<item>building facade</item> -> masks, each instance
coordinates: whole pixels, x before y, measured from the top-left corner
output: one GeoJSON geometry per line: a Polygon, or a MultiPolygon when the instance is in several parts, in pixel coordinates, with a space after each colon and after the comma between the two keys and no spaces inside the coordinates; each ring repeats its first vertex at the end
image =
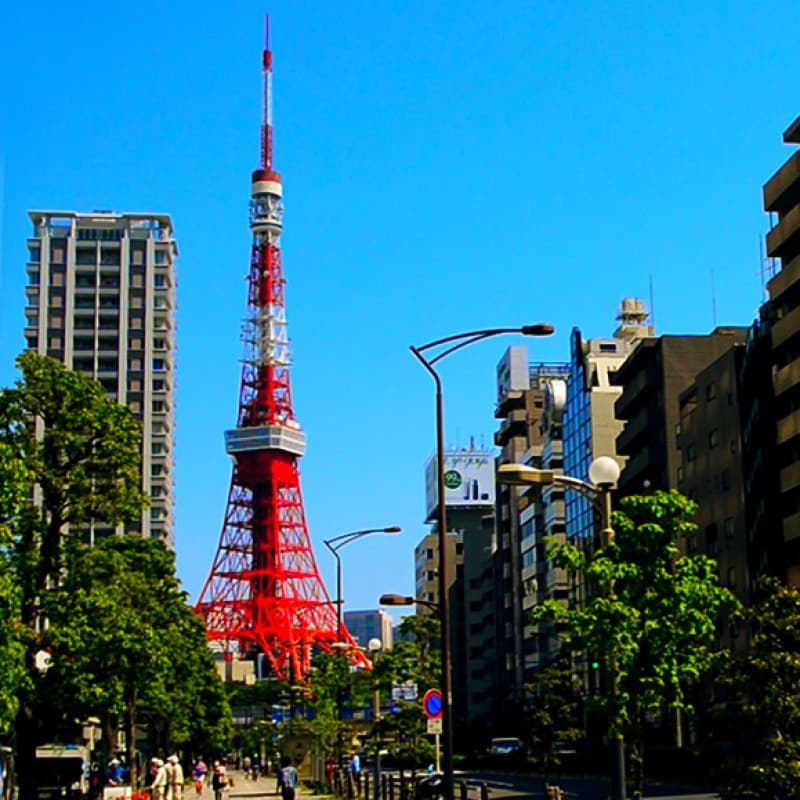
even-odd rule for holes
{"type": "MultiPolygon", "coordinates": [[[[647,323],[649,315],[639,298],[623,298],[616,318],[619,325],[609,339],[584,339],[578,327],[573,329],[571,337],[569,377],[563,425],[564,471],[566,475],[587,481],[591,462],[599,456],[616,456],[622,467],[624,460],[618,457],[616,441],[623,425],[615,416],[615,404],[623,389],[614,381],[618,371],[638,341],[654,336],[654,328],[647,323]]],[[[596,515],[591,503],[584,497],[574,492],[567,492],[565,496],[566,531],[571,543],[592,543],[597,527],[596,515]]]]}
{"type": "MultiPolygon", "coordinates": [[[[739,390],[745,345],[738,343],[698,373],[693,383],[679,397],[680,420],[677,430],[677,442],[682,460],[678,470],[678,490],[699,504],[695,520],[697,532],[681,544],[688,554],[702,553],[717,561],[721,585],[729,589],[746,606],[750,600],[750,581],[745,507],[749,501],[745,488],[742,454],[742,426],[739,390]]],[[[723,631],[722,641],[725,646],[736,645],[737,629],[723,631]]]]}
{"type": "Polygon", "coordinates": [[[173,527],[176,262],[177,248],[169,215],[131,213],[30,211],[32,231],[28,241],[25,336],[27,349],[57,359],[68,367],[100,382],[109,398],[129,407],[142,424],[142,490],[152,501],[138,522],[114,529],[100,520],[89,525],[83,534],[87,544],[122,531],[163,540],[168,547],[173,547],[173,527]]]}
{"type": "Polygon", "coordinates": [[[379,609],[373,610],[359,610],[343,612],[343,620],[346,628],[360,647],[367,648],[371,639],[376,639],[381,642],[381,650],[385,651],[391,648],[393,644],[393,621],[390,615],[379,609]]]}
{"type": "Polygon", "coordinates": [[[733,347],[746,341],[747,327],[719,327],[710,334],[689,336],[669,335],[639,340],[636,346],[617,371],[615,381],[623,389],[614,406],[617,419],[625,422],[616,442],[617,454],[627,458],[619,482],[619,494],[637,494],[660,490],[677,489],[682,456],[677,439],[680,421],[680,395],[693,384],[698,373],[733,347]]]}
{"type": "MultiPolygon", "coordinates": [[[[776,428],[775,447],[779,477],[782,541],[780,545],[781,576],[792,585],[800,585],[800,151],[795,151],[763,187],[764,208],[769,214],[773,224],[766,238],[767,256],[779,262],[779,270],[768,284],[772,382],[776,428]]],[[[784,132],[783,141],[791,145],[800,145],[800,117],[784,132]]]]}
{"type": "MultiPolygon", "coordinates": [[[[522,718],[512,719],[514,713],[523,714],[524,684],[539,661],[538,632],[529,620],[530,611],[538,597],[538,572],[544,532],[544,517],[540,498],[511,486],[500,484],[497,488],[496,513],[496,544],[494,552],[495,670],[495,692],[494,719],[503,721],[506,732],[522,725],[522,718]]],[[[534,466],[541,466],[545,448],[542,426],[546,395],[550,382],[555,379],[564,380],[568,374],[568,365],[561,363],[528,363],[527,347],[514,346],[507,349],[497,368],[497,404],[494,415],[500,422],[493,439],[500,450],[496,465],[527,462],[534,466]]]]}

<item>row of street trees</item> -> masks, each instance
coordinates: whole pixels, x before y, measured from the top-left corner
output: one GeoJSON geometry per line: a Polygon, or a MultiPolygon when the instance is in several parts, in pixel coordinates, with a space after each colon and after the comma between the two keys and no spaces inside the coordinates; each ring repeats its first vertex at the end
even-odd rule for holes
{"type": "Polygon", "coordinates": [[[638,800],[643,796],[646,739],[658,722],[679,733],[682,719],[688,726],[693,744],[703,756],[704,777],[719,785],[723,798],[800,798],[800,592],[774,579],[762,580],[754,592],[753,603],[745,610],[719,580],[716,561],[704,555],[681,552],[679,540],[694,535],[696,504],[675,491],[623,498],[613,517],[614,543],[592,550],[552,541],[549,553],[553,563],[587,588],[586,602],[569,606],[550,599],[534,611],[533,622],[556,626],[562,642],[560,659],[543,671],[529,688],[534,759],[545,775],[558,760],[555,742],[574,741],[582,736],[586,710],[600,711],[609,722],[609,737],[622,736],[626,744],[630,796],[638,800]],[[587,696],[585,686],[576,681],[576,665],[597,666],[607,683],[587,696]],[[738,631],[739,647],[732,651],[721,648],[721,632],[726,629],[738,631]]]}
{"type": "Polygon", "coordinates": [[[202,628],[175,576],[174,556],[161,543],[136,536],[110,537],[89,548],[82,543],[82,527],[93,521],[109,526],[137,520],[149,500],[141,492],[139,424],[128,409],[106,398],[101,386],[53,360],[26,352],[16,361],[22,377],[14,387],[0,390],[0,733],[14,741],[21,800],[35,800],[35,747],[62,734],[64,727],[94,716],[101,720],[107,753],[124,731],[129,765],[135,765],[136,726],[146,728],[152,751],[176,750],[189,754],[226,752],[230,738],[230,710],[202,628]],[[37,670],[37,653],[49,652],[51,669],[37,670]]]}

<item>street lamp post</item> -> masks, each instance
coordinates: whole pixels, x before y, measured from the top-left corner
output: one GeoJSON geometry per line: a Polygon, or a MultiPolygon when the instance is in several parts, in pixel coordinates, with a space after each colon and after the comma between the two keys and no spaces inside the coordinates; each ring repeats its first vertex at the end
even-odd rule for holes
{"type": "MultiPolygon", "coordinates": [[[[339,550],[346,545],[365,536],[376,534],[392,535],[401,533],[401,526],[388,526],[390,527],[362,529],[350,532],[322,541],[336,559],[336,598],[337,620],[336,645],[340,653],[348,648],[343,640],[342,589],[342,564],[339,550]]],[[[337,718],[339,726],[339,731],[337,735],[337,765],[341,766],[342,757],[343,691],[341,687],[337,692],[337,718]]]]}
{"type": "MultiPolygon", "coordinates": [[[[612,525],[612,491],[616,486],[620,473],[620,468],[616,460],[608,456],[600,456],[593,461],[589,468],[590,483],[574,477],[558,474],[553,471],[538,469],[519,464],[507,464],[497,467],[497,481],[505,484],[534,486],[559,485],[577,492],[590,500],[600,512],[602,527],[601,536],[605,547],[613,547],[615,543],[615,532],[612,525]]],[[[609,741],[613,744],[610,756],[610,779],[612,800],[626,800],[625,751],[623,734],[620,729],[617,707],[620,693],[620,672],[616,655],[612,654],[607,661],[607,667],[611,700],[611,711],[609,721],[609,741]]],[[[613,603],[616,599],[615,580],[610,578],[607,588],[608,599],[613,603]]]]}
{"type": "Polygon", "coordinates": [[[398,534],[402,531],[399,526],[364,529],[350,532],[322,541],[336,559],[336,597],[337,619],[337,642],[341,644],[343,631],[342,618],[342,567],[341,558],[338,551],[343,547],[351,542],[372,534],[383,534],[387,535],[398,534]]]}
{"type": "Polygon", "coordinates": [[[496,328],[470,331],[441,338],[417,347],[411,345],[410,350],[432,377],[435,383],[436,431],[437,512],[439,563],[439,614],[441,634],[442,666],[441,687],[443,699],[443,791],[446,800],[453,800],[453,750],[450,629],[448,592],[449,582],[449,560],[447,550],[447,527],[444,478],[445,460],[443,406],[441,378],[434,367],[437,363],[458,350],[488,338],[503,334],[519,334],[529,336],[547,336],[555,332],[552,325],[544,323],[513,328],[496,328]],[[438,351],[435,356],[426,358],[425,353],[432,350],[438,351]]]}
{"type": "MultiPolygon", "coordinates": [[[[380,741],[377,739],[378,727],[381,717],[380,686],[377,676],[373,674],[373,734],[375,737],[375,761],[374,784],[374,800],[381,800],[381,752],[380,741]]],[[[382,648],[382,641],[377,638],[371,638],[368,643],[367,648],[370,654],[374,674],[379,654],[382,648]]]]}

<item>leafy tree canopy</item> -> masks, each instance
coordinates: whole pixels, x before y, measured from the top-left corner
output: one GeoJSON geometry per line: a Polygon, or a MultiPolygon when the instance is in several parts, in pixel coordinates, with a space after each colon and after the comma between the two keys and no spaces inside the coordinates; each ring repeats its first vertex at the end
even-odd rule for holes
{"type": "Polygon", "coordinates": [[[551,600],[534,610],[533,621],[558,620],[567,633],[567,645],[574,651],[582,651],[606,666],[606,672],[616,677],[616,691],[607,690],[595,698],[608,713],[614,733],[623,733],[634,745],[635,791],[642,791],[642,748],[645,714],[659,714],[665,701],[676,708],[688,708],[686,689],[707,671],[716,658],[712,645],[722,612],[738,605],[731,592],[719,586],[715,562],[705,556],[681,556],[677,544],[679,539],[694,532],[696,504],[675,491],[659,491],[649,495],[623,498],[612,520],[616,540],[592,553],[569,544],[555,545],[550,554],[554,565],[582,575],[589,592],[585,605],[568,607],[551,600]]]}

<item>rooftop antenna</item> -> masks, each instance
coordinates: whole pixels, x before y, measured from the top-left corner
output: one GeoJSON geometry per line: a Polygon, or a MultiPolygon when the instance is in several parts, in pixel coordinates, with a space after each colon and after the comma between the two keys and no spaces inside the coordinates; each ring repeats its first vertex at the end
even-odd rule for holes
{"type": "Polygon", "coordinates": [[[656,328],[654,298],[653,280],[652,271],[649,274],[649,294],[650,316],[650,322],[655,334],[656,328]]]}
{"type": "Polygon", "coordinates": [[[716,302],[715,287],[713,267],[709,268],[710,282],[711,293],[712,315],[712,328],[717,328],[716,302]]]}

